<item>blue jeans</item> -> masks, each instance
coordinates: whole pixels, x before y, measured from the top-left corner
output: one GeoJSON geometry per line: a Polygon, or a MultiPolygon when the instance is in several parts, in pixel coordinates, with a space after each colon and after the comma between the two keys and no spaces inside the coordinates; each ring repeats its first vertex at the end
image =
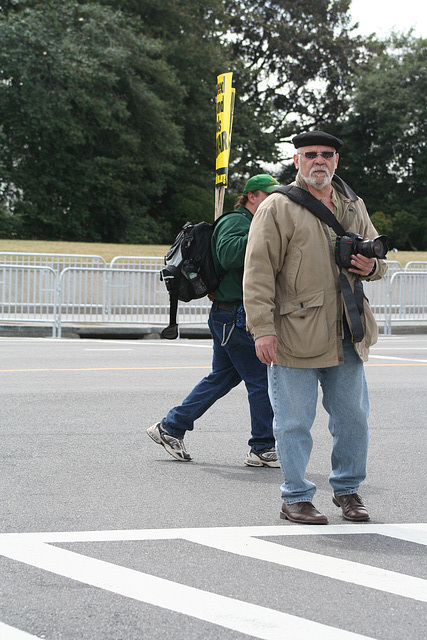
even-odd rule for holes
{"type": "MultiPolygon", "coordinates": [[[[249,446],[257,452],[275,445],[272,423],[273,415],[268,394],[267,367],[257,359],[253,337],[244,329],[235,326],[225,346],[220,345],[233,327],[233,312],[221,309],[214,304],[210,312],[208,324],[213,340],[212,372],[200,381],[183,401],[182,404],[171,409],[162,421],[163,426],[171,435],[182,438],[185,432],[194,428],[194,421],[200,417],[219,399],[244,380],[248,394],[251,420],[251,437],[248,442],[249,446]]],[[[226,418],[231,424],[240,418],[234,414],[226,418]]]]}
{"type": "Polygon", "coordinates": [[[323,405],[329,415],[329,430],[332,436],[331,471],[329,481],[336,495],[354,494],[366,476],[366,467],[368,443],[368,421],[369,405],[368,394],[363,364],[356,353],[350,340],[346,338],[343,342],[344,356],[344,364],[325,368],[295,368],[275,366],[268,372],[270,397],[274,412],[274,432],[276,440],[276,448],[284,479],[281,489],[283,501],[288,504],[303,501],[312,502],[317,486],[306,479],[305,474],[312,447],[311,427],[315,419],[319,381],[323,392],[323,405]]]}

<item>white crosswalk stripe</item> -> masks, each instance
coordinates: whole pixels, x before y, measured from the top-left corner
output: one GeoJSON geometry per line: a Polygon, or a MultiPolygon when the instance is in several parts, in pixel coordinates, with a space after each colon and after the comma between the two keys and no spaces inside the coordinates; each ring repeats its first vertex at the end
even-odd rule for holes
{"type": "MultiPolygon", "coordinates": [[[[423,545],[427,545],[427,524],[372,525],[346,525],[325,527],[293,526],[210,528],[118,531],[0,534],[0,554],[10,559],[129,598],[186,615],[262,640],[283,640],[283,629],[294,640],[313,638],[317,640],[355,640],[369,637],[345,629],[334,627],[283,612],[172,581],[55,546],[50,543],[167,540],[182,540],[236,555],[288,567],[423,602],[427,602],[427,580],[368,565],[298,549],[285,544],[286,536],[347,535],[380,535],[423,545]],[[281,544],[262,538],[281,537],[281,544]]],[[[12,628],[9,634],[3,637],[18,640],[34,637],[12,628]]]]}
{"type": "Polygon", "coordinates": [[[0,637],[3,640],[27,640],[36,639],[37,636],[32,635],[20,630],[0,622],[0,637]]]}

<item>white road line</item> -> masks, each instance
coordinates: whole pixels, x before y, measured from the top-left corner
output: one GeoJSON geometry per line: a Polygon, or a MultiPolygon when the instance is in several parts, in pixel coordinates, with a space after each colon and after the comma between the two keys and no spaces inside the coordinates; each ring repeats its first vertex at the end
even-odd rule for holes
{"type": "Polygon", "coordinates": [[[417,359],[405,358],[401,357],[385,356],[373,354],[372,353],[368,356],[371,358],[387,360],[395,360],[408,362],[427,363],[427,360],[417,359]]]}
{"type": "Polygon", "coordinates": [[[362,523],[356,524],[329,525],[320,527],[316,525],[301,525],[288,523],[283,525],[267,526],[193,528],[143,529],[57,532],[11,533],[0,534],[0,554],[3,543],[19,544],[30,542],[41,542],[52,543],[132,541],[177,539],[186,537],[193,534],[211,536],[216,535],[234,537],[240,535],[241,537],[294,536],[377,534],[423,545],[427,545],[427,523],[375,524],[362,523]]]}
{"type": "MultiPolygon", "coordinates": [[[[427,546],[427,523],[402,524],[347,524],[324,527],[291,525],[271,526],[128,530],[110,531],[57,532],[0,534],[0,554],[20,562],[127,597],[189,616],[264,640],[283,640],[283,629],[294,640],[305,640],[308,636],[320,640],[360,640],[367,637],[361,635],[246,602],[205,591],[52,546],[48,543],[184,539],[235,554],[296,568],[301,570],[419,600],[427,599],[426,592],[427,581],[358,563],[295,549],[255,538],[273,536],[354,535],[376,534],[427,546]]],[[[16,630],[19,636],[7,636],[14,640],[23,640],[32,636],[16,630]]]]}
{"type": "Polygon", "coordinates": [[[11,544],[8,549],[4,546],[3,551],[10,558],[114,593],[182,614],[188,615],[262,640],[283,640],[285,629],[287,637],[297,640],[304,640],[308,637],[318,640],[346,640],[367,639],[365,636],[301,618],[254,604],[208,592],[143,573],[42,543],[17,545],[11,544]]]}
{"type": "MultiPolygon", "coordinates": [[[[373,351],[385,351],[385,350],[389,351],[391,347],[381,347],[376,345],[370,347],[370,354],[372,350],[373,351]]],[[[399,347],[393,346],[393,351],[404,351],[413,350],[416,348],[414,347],[399,347]]],[[[427,347],[423,347],[417,346],[415,351],[427,350],[427,347]]]]}
{"type": "Polygon", "coordinates": [[[249,537],[245,539],[239,536],[222,538],[216,536],[208,537],[195,535],[185,537],[194,542],[238,555],[289,567],[322,576],[386,592],[420,601],[427,602],[427,581],[422,579],[368,565],[316,553],[309,552],[249,537]]]}
{"type": "Polygon", "coordinates": [[[100,351],[104,352],[121,351],[133,351],[133,349],[127,348],[116,348],[113,347],[109,348],[85,348],[84,351],[94,351],[98,352],[100,351]]]}
{"type": "Polygon", "coordinates": [[[39,636],[35,636],[28,633],[5,624],[0,621],[0,637],[4,640],[27,640],[39,638],[39,636]]]}

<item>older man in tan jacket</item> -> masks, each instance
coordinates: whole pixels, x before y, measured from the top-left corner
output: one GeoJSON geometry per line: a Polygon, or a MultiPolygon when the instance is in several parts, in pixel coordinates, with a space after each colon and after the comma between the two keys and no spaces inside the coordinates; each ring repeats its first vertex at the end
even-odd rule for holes
{"type": "MultiPolygon", "coordinates": [[[[366,297],[360,318],[363,334],[356,343],[353,329],[354,319],[344,303],[339,281],[340,267],[335,263],[335,232],[306,208],[280,193],[272,193],[260,206],[250,229],[244,271],[244,304],[247,316],[247,325],[254,338],[258,358],[269,366],[269,393],[274,412],[274,430],[277,452],[283,474],[281,517],[298,523],[325,524],[329,521],[311,503],[317,487],[304,477],[312,449],[311,427],[315,418],[319,381],[323,391],[323,404],[329,415],[329,429],[333,438],[332,469],[329,478],[333,491],[333,502],[342,509],[343,516],[350,521],[365,521],[370,518],[357,492],[366,475],[369,401],[363,365],[367,358],[369,347],[377,341],[377,326],[366,297]]],[[[297,135],[293,140],[296,150],[294,161],[298,173],[294,184],[322,201],[346,230],[371,239],[377,235],[363,202],[344,182],[334,177],[342,141],[322,130],[297,135]]],[[[342,269],[352,289],[360,279],[379,279],[386,271],[385,261],[357,253],[351,256],[351,266],[342,269]]]]}

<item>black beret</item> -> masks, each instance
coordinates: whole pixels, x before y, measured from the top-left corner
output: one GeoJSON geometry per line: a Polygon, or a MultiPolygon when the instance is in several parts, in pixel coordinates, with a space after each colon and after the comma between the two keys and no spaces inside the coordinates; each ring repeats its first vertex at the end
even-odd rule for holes
{"type": "Polygon", "coordinates": [[[315,130],[308,132],[299,134],[292,139],[292,141],[296,149],[304,146],[321,145],[326,146],[330,146],[334,148],[338,151],[343,145],[343,141],[336,137],[332,135],[322,131],[315,130]]]}

